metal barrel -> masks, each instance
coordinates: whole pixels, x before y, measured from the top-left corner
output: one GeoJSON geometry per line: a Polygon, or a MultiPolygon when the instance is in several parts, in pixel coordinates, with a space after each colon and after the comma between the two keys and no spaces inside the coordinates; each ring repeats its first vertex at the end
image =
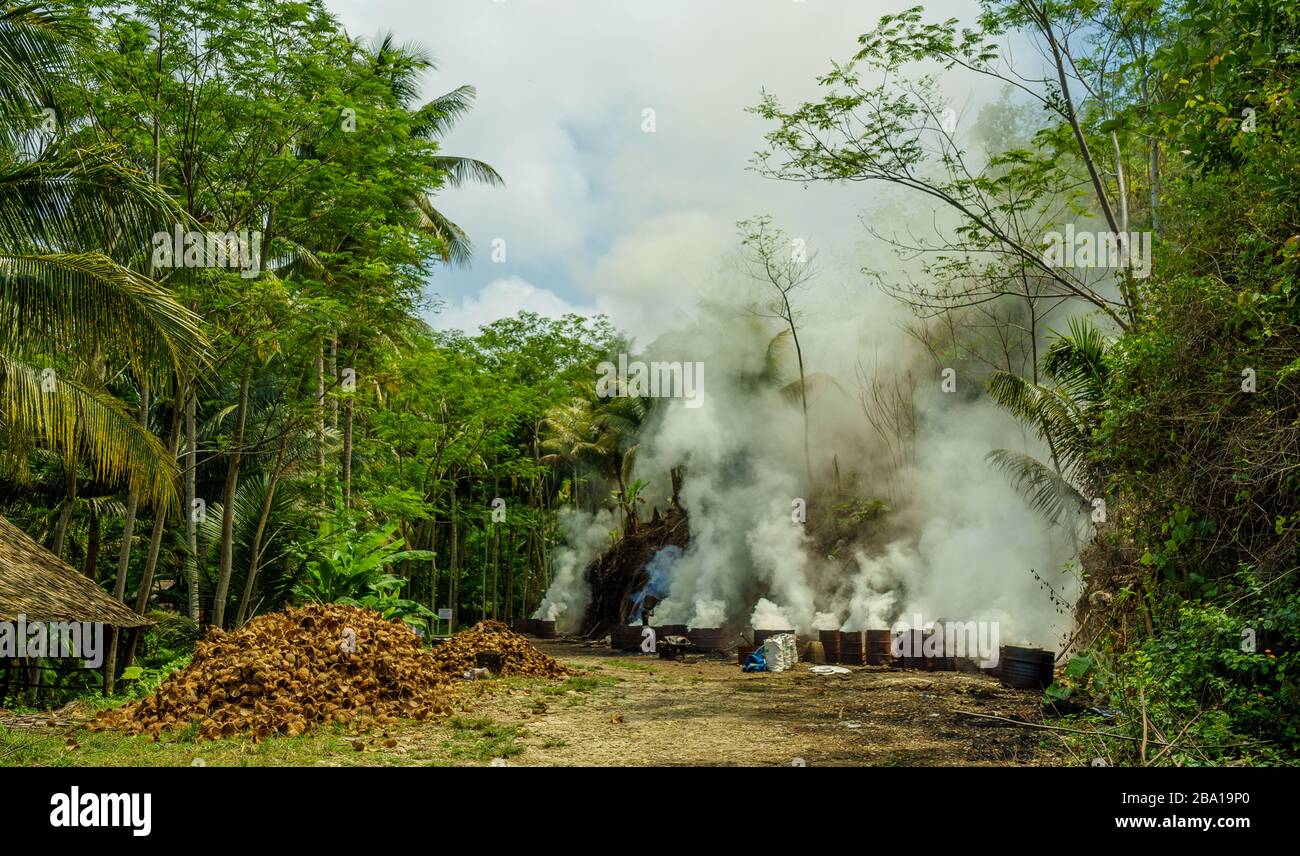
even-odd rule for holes
{"type": "Polygon", "coordinates": [[[942,624],[924,633],[923,668],[927,671],[956,671],[956,660],[946,648],[945,633],[942,624]]]}
{"type": "Polygon", "coordinates": [[[547,639],[557,638],[556,621],[537,620],[535,630],[535,634],[538,638],[547,639]]]}
{"type": "Polygon", "coordinates": [[[767,629],[763,630],[757,629],[754,630],[754,643],[756,647],[760,647],[769,638],[773,636],[785,634],[795,634],[795,630],[787,628],[785,629],[767,629]]]}
{"type": "Polygon", "coordinates": [[[839,631],[839,652],[840,663],[847,665],[862,665],[864,657],[864,635],[862,631],[839,631]]]}
{"type": "Polygon", "coordinates": [[[869,630],[865,632],[865,657],[867,665],[890,665],[894,660],[891,645],[891,634],[888,629],[882,630],[869,630]]]}
{"type": "Polygon", "coordinates": [[[492,674],[497,675],[501,673],[504,660],[504,655],[498,651],[478,651],[475,655],[476,667],[488,669],[492,674]]]}
{"type": "Polygon", "coordinates": [[[838,664],[840,661],[840,632],[837,628],[836,630],[820,630],[818,636],[823,648],[826,663],[831,664],[838,664]]]}
{"type": "Polygon", "coordinates": [[[1055,658],[1054,652],[1042,649],[1003,645],[1000,649],[999,665],[1001,681],[1008,686],[1021,689],[1044,689],[1052,683],[1055,658]]]}
{"type": "Polygon", "coordinates": [[[633,652],[640,651],[642,646],[644,625],[625,625],[622,630],[621,643],[621,650],[628,652],[633,652]]]}
{"type": "Polygon", "coordinates": [[[687,626],[683,624],[667,624],[654,627],[657,639],[661,640],[668,636],[687,636],[688,632],[687,626]]]}
{"type": "Polygon", "coordinates": [[[756,647],[752,645],[742,643],[737,649],[738,659],[738,665],[744,666],[748,658],[756,649],[756,647]]]}
{"type": "Polygon", "coordinates": [[[926,669],[924,654],[924,631],[917,629],[895,632],[891,637],[892,652],[903,668],[910,669],[926,669]]]}
{"type": "Polygon", "coordinates": [[[721,628],[690,628],[687,634],[689,640],[696,649],[709,651],[721,649],[723,645],[723,633],[721,628]]]}

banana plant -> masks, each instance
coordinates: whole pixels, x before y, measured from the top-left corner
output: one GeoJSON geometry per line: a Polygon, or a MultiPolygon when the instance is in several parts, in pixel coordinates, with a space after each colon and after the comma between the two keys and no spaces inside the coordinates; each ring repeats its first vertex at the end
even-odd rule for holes
{"type": "Polygon", "coordinates": [[[434,554],[427,550],[404,550],[405,541],[396,535],[397,524],[367,532],[360,531],[354,520],[342,525],[332,518],[321,522],[317,538],[298,550],[305,560],[302,576],[292,590],[297,600],[323,603],[340,603],[375,609],[386,617],[398,617],[411,623],[430,616],[425,608],[398,595],[405,580],[386,571],[389,567],[408,559],[429,561],[434,554]]]}

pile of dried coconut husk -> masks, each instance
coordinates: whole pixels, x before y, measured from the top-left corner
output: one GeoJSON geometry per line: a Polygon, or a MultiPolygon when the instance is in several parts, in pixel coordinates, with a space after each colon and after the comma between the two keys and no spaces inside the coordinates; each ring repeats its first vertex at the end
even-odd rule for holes
{"type": "Polygon", "coordinates": [[[190,665],[167,678],[154,694],[116,710],[102,712],[88,727],[158,735],[164,730],[198,724],[198,735],[209,739],[249,732],[257,741],[274,734],[298,735],[314,724],[345,723],[355,732],[396,722],[399,717],[419,719],[450,712],[451,682],[408,626],[384,619],[372,610],[336,604],[311,604],[257,617],[236,631],[224,632],[214,628],[198,646],[190,665]]]}
{"type": "Polygon", "coordinates": [[[500,674],[509,676],[558,677],[568,676],[572,672],[550,656],[542,653],[523,636],[514,632],[500,622],[486,620],[456,634],[433,649],[432,655],[437,667],[447,674],[459,676],[479,666],[479,653],[499,655],[500,674]]]}

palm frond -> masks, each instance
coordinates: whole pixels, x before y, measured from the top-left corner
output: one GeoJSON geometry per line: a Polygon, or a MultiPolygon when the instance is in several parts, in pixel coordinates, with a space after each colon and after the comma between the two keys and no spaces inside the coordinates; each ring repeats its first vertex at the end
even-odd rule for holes
{"type": "Polygon", "coordinates": [[[75,48],[84,43],[90,32],[87,20],[70,8],[58,9],[55,4],[38,2],[10,3],[0,10],[0,119],[0,133],[13,140],[12,133],[33,127],[34,113],[53,104],[52,91],[60,78],[65,74],[75,48]]]}
{"type": "Polygon", "coordinates": [[[457,121],[471,109],[476,98],[476,89],[469,85],[463,85],[428,102],[415,113],[412,134],[423,139],[435,139],[442,136],[453,128],[457,121]]]}
{"type": "Polygon", "coordinates": [[[166,514],[175,504],[178,473],[175,461],[157,438],[138,422],[119,400],[103,390],[92,389],[62,373],[35,367],[0,352],[0,424],[5,432],[33,438],[67,459],[83,461],[96,477],[108,483],[123,485],[139,494],[144,501],[166,514]]]}
{"type": "Polygon", "coordinates": [[[126,158],[120,147],[101,143],[92,143],[74,148],[61,144],[51,147],[31,161],[0,160],[0,246],[14,252],[68,252],[121,245],[135,248],[131,256],[147,260],[152,251],[152,238],[158,231],[170,233],[176,224],[189,224],[189,219],[181,207],[126,158]]]}
{"type": "Polygon", "coordinates": [[[160,376],[159,368],[195,372],[205,364],[208,347],[197,317],[154,281],[124,267],[100,253],[20,255],[0,251],[0,350],[13,355],[56,352],[89,353],[97,344],[110,351],[117,347],[132,364],[138,376],[160,376]]]}
{"type": "Polygon", "coordinates": [[[432,201],[428,196],[421,194],[416,198],[416,204],[420,214],[420,227],[440,240],[443,245],[443,261],[453,265],[466,265],[472,260],[473,246],[468,236],[461,227],[448,219],[435,208],[432,201]]]}
{"type": "Polygon", "coordinates": [[[1086,498],[1064,478],[1050,467],[1027,454],[1005,449],[997,449],[988,453],[986,459],[997,469],[1007,475],[1013,487],[1024,496],[1033,509],[1054,525],[1060,525],[1071,514],[1081,513],[1089,507],[1086,498]]]}
{"type": "Polygon", "coordinates": [[[485,162],[470,158],[442,155],[433,157],[431,161],[436,168],[446,174],[448,187],[460,187],[467,182],[474,182],[490,186],[504,186],[504,180],[496,170],[485,162]]]}

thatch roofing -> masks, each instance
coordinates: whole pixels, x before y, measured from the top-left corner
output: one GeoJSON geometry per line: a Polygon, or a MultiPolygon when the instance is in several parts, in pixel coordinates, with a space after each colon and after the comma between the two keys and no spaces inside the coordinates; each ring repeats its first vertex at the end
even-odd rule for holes
{"type": "Polygon", "coordinates": [[[106,593],[94,582],[56,557],[0,515],[0,621],[16,621],[20,613],[29,621],[68,621],[97,622],[116,627],[137,627],[150,623],[106,593]]]}

